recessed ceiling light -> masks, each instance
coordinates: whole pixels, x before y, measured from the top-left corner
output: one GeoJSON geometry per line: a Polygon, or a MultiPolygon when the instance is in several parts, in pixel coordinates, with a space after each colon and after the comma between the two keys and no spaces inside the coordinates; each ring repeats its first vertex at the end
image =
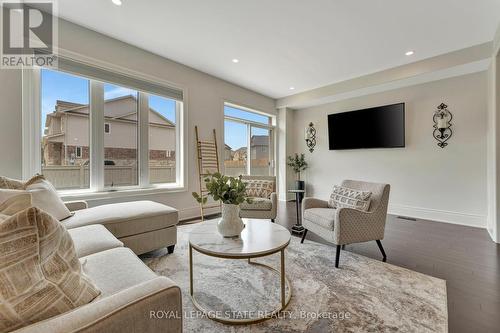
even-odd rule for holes
{"type": "Polygon", "coordinates": [[[295,90],[295,87],[291,86],[288,88],[291,90],[295,90]]]}
{"type": "Polygon", "coordinates": [[[238,63],[239,61],[240,60],[235,58],[233,59],[232,60],[233,63],[238,63]]]}
{"type": "Polygon", "coordinates": [[[122,1],[120,0],[112,0],[113,4],[118,5],[116,6],[121,6],[122,5],[122,1]]]}
{"type": "Polygon", "coordinates": [[[405,54],[406,56],[410,56],[414,54],[414,51],[410,50],[411,51],[407,51],[405,54]]]}

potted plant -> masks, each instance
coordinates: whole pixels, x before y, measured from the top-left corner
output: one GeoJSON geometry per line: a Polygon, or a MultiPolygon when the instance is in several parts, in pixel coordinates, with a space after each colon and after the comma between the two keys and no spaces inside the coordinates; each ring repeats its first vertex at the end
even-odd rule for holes
{"type": "MultiPolygon", "coordinates": [[[[244,202],[252,203],[251,201],[246,195],[246,184],[242,181],[240,176],[237,178],[223,175],[219,173],[214,173],[204,179],[208,195],[212,197],[215,201],[222,201],[222,217],[218,223],[217,228],[220,234],[225,237],[239,236],[244,227],[243,222],[239,215],[240,213],[240,209],[239,205],[244,202]]],[[[191,195],[201,204],[206,204],[208,196],[202,196],[194,191],[191,195]]]]}
{"type": "Polygon", "coordinates": [[[291,167],[293,169],[297,176],[296,185],[296,189],[300,190],[304,190],[305,188],[305,184],[303,180],[302,182],[300,175],[301,171],[306,170],[308,166],[307,162],[305,160],[305,156],[303,153],[299,155],[296,152],[294,156],[288,156],[288,158],[287,165],[291,167]]]}

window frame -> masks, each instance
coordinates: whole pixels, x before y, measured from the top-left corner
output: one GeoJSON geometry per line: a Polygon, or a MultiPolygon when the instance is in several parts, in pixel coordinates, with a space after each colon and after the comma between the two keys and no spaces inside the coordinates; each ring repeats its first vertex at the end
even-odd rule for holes
{"type": "MultiPolygon", "coordinates": [[[[186,108],[187,92],[185,88],[179,87],[165,82],[164,80],[113,66],[105,67],[100,62],[95,60],[101,67],[122,75],[132,75],[145,83],[145,87],[150,83],[170,89],[174,88],[182,91],[183,96],[182,100],[175,100],[176,126],[175,137],[176,155],[176,182],[149,184],[149,111],[148,96],[155,95],[171,99],[174,98],[156,93],[148,93],[135,87],[131,88],[139,91],[138,116],[138,185],[108,188],[104,187],[104,87],[104,83],[113,83],[102,77],[102,81],[68,70],[55,69],[60,72],[88,79],[90,83],[89,93],[90,97],[90,145],[89,150],[90,158],[90,185],[88,189],[57,190],[64,199],[89,199],[103,197],[118,197],[139,194],[186,191],[188,187],[186,156],[188,156],[187,151],[186,108]]],[[[22,73],[23,127],[22,138],[23,136],[22,170],[23,178],[28,179],[37,173],[41,173],[41,140],[42,136],[41,121],[41,67],[23,68],[22,73]]]]}
{"type": "MultiPolygon", "coordinates": [[[[225,129],[225,121],[230,121],[246,125],[247,129],[246,131],[247,141],[247,162],[245,166],[246,171],[246,175],[251,175],[251,144],[252,128],[258,128],[268,130],[270,135],[269,158],[269,163],[270,175],[276,176],[276,134],[275,136],[276,128],[276,117],[273,115],[229,102],[223,102],[223,124],[225,129]],[[225,107],[229,107],[252,113],[269,117],[271,124],[265,124],[253,121],[226,115],[224,109],[225,107]]],[[[224,134],[224,144],[226,144],[226,139],[224,134]]],[[[225,133],[224,129],[222,133],[225,133]]]]}

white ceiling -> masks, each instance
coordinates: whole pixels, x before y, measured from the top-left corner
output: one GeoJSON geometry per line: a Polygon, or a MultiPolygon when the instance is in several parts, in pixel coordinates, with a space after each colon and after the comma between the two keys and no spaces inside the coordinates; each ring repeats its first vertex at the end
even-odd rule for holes
{"type": "Polygon", "coordinates": [[[269,0],[122,0],[124,5],[117,7],[109,0],[59,0],[59,15],[68,20],[194,68],[275,98],[281,97],[478,44],[492,40],[500,19],[500,0],[269,0]],[[404,53],[408,50],[415,50],[415,54],[408,58],[404,53]],[[241,60],[237,65],[232,62],[233,57],[241,60]]]}

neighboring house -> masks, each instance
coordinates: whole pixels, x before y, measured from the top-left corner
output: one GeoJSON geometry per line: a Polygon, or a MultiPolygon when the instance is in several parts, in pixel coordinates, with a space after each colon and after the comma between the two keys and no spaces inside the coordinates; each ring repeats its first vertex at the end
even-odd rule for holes
{"type": "Polygon", "coordinates": [[[247,147],[241,147],[234,152],[233,156],[233,160],[236,161],[245,161],[247,158],[247,147]]]}
{"type": "MultiPolygon", "coordinates": [[[[89,105],[73,103],[58,100],[52,113],[47,114],[45,131],[42,141],[43,156],[42,166],[68,165],[83,165],[89,160],[89,105]]],[[[136,165],[137,161],[138,124],[137,119],[137,99],[133,96],[125,96],[105,101],[104,110],[105,117],[104,140],[104,148],[105,160],[110,161],[116,165],[136,165]]],[[[150,107],[149,120],[150,128],[149,146],[150,166],[175,165],[175,124],[150,107]]]]}
{"type": "Polygon", "coordinates": [[[225,161],[229,160],[233,160],[233,157],[234,153],[229,145],[225,144],[224,151],[224,159],[225,161]]]}
{"type": "Polygon", "coordinates": [[[250,142],[250,146],[251,160],[264,160],[268,161],[269,159],[269,149],[270,137],[266,135],[253,135],[251,138],[250,142]]]}

